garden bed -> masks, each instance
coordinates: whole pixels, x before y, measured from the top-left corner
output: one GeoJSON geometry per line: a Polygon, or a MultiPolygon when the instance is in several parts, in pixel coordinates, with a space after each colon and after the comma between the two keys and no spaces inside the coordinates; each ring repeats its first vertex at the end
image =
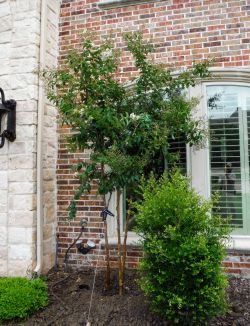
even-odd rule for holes
{"type": "MultiPolygon", "coordinates": [[[[25,326],[34,326],[38,325],[47,326],[51,325],[60,326],[72,326],[81,325],[85,326],[89,309],[89,305],[93,280],[93,270],[84,270],[82,271],[67,273],[60,271],[48,275],[50,302],[49,306],[44,310],[34,315],[26,322],[18,323],[7,323],[8,326],[20,325],[25,326]]],[[[115,287],[108,293],[104,291],[104,271],[98,271],[96,278],[96,283],[94,292],[90,317],[91,326],[151,326],[155,325],[160,326],[169,325],[157,316],[150,312],[149,306],[145,297],[136,284],[137,275],[135,271],[131,271],[127,272],[126,290],[124,296],[119,296],[117,287],[115,287]]],[[[231,278],[228,293],[229,298],[232,308],[230,313],[226,316],[215,320],[209,323],[209,326],[250,326],[250,280],[235,278],[231,278]]],[[[115,284],[116,273],[112,274],[113,284],[115,284]]]]}

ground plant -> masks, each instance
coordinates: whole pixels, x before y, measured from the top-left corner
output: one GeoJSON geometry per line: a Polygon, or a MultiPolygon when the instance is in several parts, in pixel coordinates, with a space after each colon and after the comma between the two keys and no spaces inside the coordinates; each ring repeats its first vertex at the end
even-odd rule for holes
{"type": "Polygon", "coordinates": [[[47,306],[48,302],[47,284],[41,279],[37,279],[29,280],[25,278],[19,277],[8,277],[4,278],[0,278],[0,321],[15,319],[19,318],[21,319],[27,317],[38,310],[47,306]]]}
{"type": "MultiPolygon", "coordinates": [[[[168,145],[171,139],[182,136],[190,145],[200,143],[204,136],[200,121],[193,119],[192,110],[197,103],[197,99],[187,99],[185,95],[185,89],[196,85],[202,78],[206,78],[210,75],[208,69],[209,65],[208,61],[195,64],[191,67],[174,75],[172,68],[154,62],[153,57],[154,49],[149,42],[145,42],[141,33],[124,34],[124,51],[119,53],[114,48],[111,41],[107,40],[96,46],[95,39],[88,36],[83,38],[82,48],[70,52],[63,67],[56,70],[42,72],[46,82],[48,98],[58,107],[61,115],[62,122],[72,127],[72,132],[68,139],[72,150],[82,151],[90,150],[90,160],[79,161],[74,168],[80,185],[69,207],[69,218],[75,218],[77,209],[77,204],[83,194],[90,191],[94,180],[98,184],[98,193],[103,196],[104,206],[108,206],[108,195],[116,191],[117,205],[116,216],[118,247],[119,285],[119,292],[123,293],[126,255],[126,244],[128,228],[128,216],[126,216],[123,231],[122,229],[120,212],[123,189],[136,186],[154,158],[161,156],[168,160],[168,145]],[[121,83],[120,59],[125,51],[134,63],[137,77],[121,83]],[[121,241],[121,234],[124,230],[124,242],[121,241]]],[[[106,287],[109,288],[110,281],[109,246],[107,232],[107,223],[104,219],[107,270],[106,287]]]]}
{"type": "Polygon", "coordinates": [[[176,170],[171,176],[166,174],[158,181],[151,177],[148,182],[143,182],[142,188],[145,199],[137,207],[138,212],[137,221],[137,231],[142,238],[142,243],[145,254],[141,264],[142,277],[140,283],[143,290],[149,297],[154,310],[173,323],[181,325],[205,325],[208,320],[225,312],[227,308],[225,292],[227,285],[227,280],[221,269],[221,265],[225,252],[225,245],[230,230],[226,221],[215,215],[210,215],[212,203],[203,199],[190,187],[189,180],[176,170]]]}

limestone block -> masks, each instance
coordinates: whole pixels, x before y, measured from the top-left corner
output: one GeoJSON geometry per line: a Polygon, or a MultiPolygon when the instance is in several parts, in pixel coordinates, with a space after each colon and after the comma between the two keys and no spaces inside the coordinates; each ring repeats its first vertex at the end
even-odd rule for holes
{"type": "MultiPolygon", "coordinates": [[[[10,170],[23,169],[31,169],[35,167],[36,165],[36,159],[35,155],[10,155],[9,160],[9,168],[10,170]]],[[[17,171],[18,174],[21,171],[17,171]]]]}
{"type": "Polygon", "coordinates": [[[0,163],[1,171],[6,170],[7,170],[8,165],[8,161],[7,156],[3,155],[0,155],[0,163]]]}
{"type": "Polygon", "coordinates": [[[36,209],[36,196],[34,195],[28,194],[26,195],[9,195],[9,209],[18,211],[21,210],[23,211],[28,210],[32,210],[36,209]]]}
{"type": "Polygon", "coordinates": [[[1,242],[0,249],[0,263],[1,261],[0,266],[0,277],[1,275],[1,265],[7,264],[8,254],[8,250],[7,246],[4,246],[1,242]]]}
{"type": "Polygon", "coordinates": [[[4,17],[2,16],[0,20],[0,33],[10,30],[12,27],[12,23],[11,16],[4,16],[4,17]]]}
{"type": "Polygon", "coordinates": [[[7,155],[8,151],[8,146],[9,142],[7,142],[4,147],[2,147],[0,152],[2,153],[0,155],[2,156],[7,155]]]}
{"type": "Polygon", "coordinates": [[[7,243],[7,228],[4,226],[0,226],[0,245],[6,245],[7,243]]]}
{"type": "MultiPolygon", "coordinates": [[[[3,204],[1,205],[6,205],[7,203],[7,194],[8,196],[7,190],[4,190],[0,189],[0,205],[3,204]]],[[[2,212],[1,209],[0,212],[2,212]]]]}
{"type": "Polygon", "coordinates": [[[55,202],[56,198],[56,194],[54,192],[52,193],[48,192],[44,194],[44,203],[48,203],[55,202]]]}
{"type": "Polygon", "coordinates": [[[47,146],[45,146],[45,153],[46,157],[48,157],[55,158],[57,155],[57,146],[55,146],[55,144],[51,142],[48,142],[47,146]]]}
{"type": "MultiPolygon", "coordinates": [[[[15,33],[12,38],[12,47],[16,48],[20,47],[29,46],[32,44],[35,45],[39,45],[39,36],[38,31],[34,32],[29,31],[29,33],[27,32],[24,34],[23,35],[20,33],[17,34],[15,33]]],[[[39,16],[38,17],[39,19],[39,16]]]]}
{"type": "Polygon", "coordinates": [[[21,154],[25,153],[25,151],[26,145],[25,147],[25,142],[18,141],[14,141],[16,142],[11,143],[9,147],[9,153],[12,154],[21,154]]]}
{"type": "Polygon", "coordinates": [[[0,246],[0,264],[7,260],[7,255],[8,253],[7,246],[4,246],[2,243],[0,246]]]}
{"type": "Polygon", "coordinates": [[[21,101],[18,101],[17,110],[17,114],[18,116],[19,112],[22,112],[22,114],[25,114],[25,112],[37,112],[37,100],[33,99],[34,100],[29,100],[25,99],[21,101]]]}
{"type": "Polygon", "coordinates": [[[10,182],[9,185],[9,193],[14,194],[31,194],[35,193],[36,189],[36,183],[34,182],[10,182]]]}
{"type": "MultiPolygon", "coordinates": [[[[33,72],[33,70],[37,68],[37,58],[29,57],[31,58],[22,58],[18,57],[20,58],[14,59],[14,58],[10,60],[10,66],[11,72],[16,74],[21,73],[28,73],[33,72]]],[[[28,35],[27,36],[28,38],[28,35]]]]}
{"type": "MultiPolygon", "coordinates": [[[[24,89],[24,93],[26,88],[27,87],[31,85],[37,85],[38,83],[38,79],[37,74],[33,72],[29,72],[29,73],[16,74],[12,74],[12,80],[11,87],[12,91],[20,89],[24,89]]],[[[23,112],[20,108],[20,102],[18,102],[17,109],[17,113],[20,113],[19,115],[24,117],[23,112]]],[[[12,50],[15,51],[13,52],[18,53],[21,49],[17,48],[12,50]]],[[[17,121],[17,123],[21,123],[18,120],[17,121]]],[[[18,114],[17,115],[17,119],[18,119],[18,114]]],[[[27,123],[30,124],[31,122],[27,123]]]]}
{"type": "Polygon", "coordinates": [[[20,259],[31,261],[32,257],[32,246],[29,244],[11,244],[9,245],[8,254],[9,260],[22,260],[20,259]]]}
{"type": "MultiPolygon", "coordinates": [[[[4,90],[9,91],[7,90],[11,89],[11,80],[10,76],[6,75],[2,75],[1,78],[1,86],[4,90]]],[[[4,52],[2,53],[0,53],[0,61],[1,59],[1,55],[3,56],[5,55],[4,52]]]]}
{"type": "MultiPolygon", "coordinates": [[[[45,118],[50,117],[54,120],[53,124],[54,122],[57,126],[57,120],[58,110],[55,108],[50,107],[52,106],[46,105],[44,109],[45,109],[45,118]]],[[[56,129],[55,132],[56,134],[56,129]]]]}
{"type": "Polygon", "coordinates": [[[8,224],[9,226],[24,227],[28,227],[35,226],[36,222],[35,218],[36,216],[36,212],[34,211],[27,211],[29,210],[23,211],[15,211],[9,210],[8,215],[8,224]]]}
{"type": "Polygon", "coordinates": [[[28,0],[29,2],[29,10],[36,11],[38,14],[40,11],[40,2],[42,1],[38,0],[28,0]]]}
{"type": "Polygon", "coordinates": [[[0,210],[2,213],[6,213],[7,211],[7,205],[5,204],[1,204],[0,202],[0,210]]]}
{"type": "Polygon", "coordinates": [[[43,239],[46,240],[50,239],[55,233],[54,226],[53,224],[46,224],[45,226],[44,224],[43,231],[43,239]]]}
{"type": "Polygon", "coordinates": [[[45,180],[47,181],[54,180],[56,184],[55,177],[56,179],[56,173],[55,169],[44,169],[43,174],[44,181],[45,180]]]}
{"type": "Polygon", "coordinates": [[[40,26],[40,22],[37,18],[36,16],[28,15],[23,14],[23,19],[15,19],[13,23],[13,28],[16,29],[20,29],[25,30],[30,29],[28,30],[32,31],[30,30],[35,31],[39,30],[40,26]]]}
{"type": "Polygon", "coordinates": [[[37,44],[33,44],[29,45],[16,47],[13,47],[10,52],[10,59],[28,58],[38,58],[39,54],[39,48],[37,44]]]}
{"type": "MultiPolygon", "coordinates": [[[[46,128],[50,127],[48,128],[54,127],[55,122],[56,118],[52,116],[45,115],[44,118],[44,127],[46,128]]],[[[54,133],[56,134],[56,129],[54,129],[54,133]]]]}
{"type": "MultiPolygon", "coordinates": [[[[0,38],[0,42],[1,44],[5,44],[10,43],[12,33],[10,29],[9,31],[1,32],[0,38]]],[[[1,66],[1,71],[2,69],[3,68],[5,68],[1,66]]],[[[9,68],[7,67],[6,67],[7,69],[9,68]]],[[[1,74],[3,74],[2,72],[1,74]]]]}
{"type": "MultiPolygon", "coordinates": [[[[19,170],[13,169],[15,170],[9,170],[8,174],[8,178],[10,182],[22,182],[35,181],[36,179],[36,172],[35,170],[26,168],[26,169],[19,170]]],[[[28,158],[26,155],[25,158],[26,156],[28,160],[28,158]]]]}
{"type": "Polygon", "coordinates": [[[9,232],[8,240],[9,244],[31,244],[33,241],[33,228],[15,227],[9,227],[8,234],[9,232]]]}
{"type": "Polygon", "coordinates": [[[1,261],[3,260],[0,260],[0,277],[7,276],[7,270],[8,272],[7,265],[7,261],[5,260],[1,261]]]}
{"type": "Polygon", "coordinates": [[[16,11],[17,12],[25,12],[29,11],[29,13],[34,10],[39,12],[39,5],[40,1],[38,0],[16,0],[12,5],[12,9],[16,11]]]}
{"type": "Polygon", "coordinates": [[[17,131],[16,129],[17,135],[17,139],[21,141],[33,139],[35,139],[36,135],[36,127],[33,125],[19,125],[21,126],[17,126],[17,131]]]}
{"type": "Polygon", "coordinates": [[[8,1],[2,1],[4,0],[0,1],[0,17],[4,17],[10,14],[11,13],[10,8],[8,1]]]}
{"type": "Polygon", "coordinates": [[[48,157],[47,155],[46,160],[44,157],[44,165],[48,168],[50,169],[55,168],[56,164],[56,157],[48,157]]]}
{"type": "Polygon", "coordinates": [[[26,147],[25,152],[28,153],[35,153],[37,152],[37,148],[36,143],[35,141],[26,141],[25,144],[25,149],[26,147]]]}
{"type": "Polygon", "coordinates": [[[0,212],[0,226],[7,226],[7,213],[0,212]]]}
{"type": "Polygon", "coordinates": [[[54,242],[52,238],[49,238],[51,239],[45,240],[43,242],[43,254],[46,255],[53,253],[55,251],[55,247],[54,242]]]}
{"type": "Polygon", "coordinates": [[[52,181],[44,181],[43,186],[44,192],[53,192],[55,188],[55,180],[50,180],[52,181]]]}
{"type": "MultiPolygon", "coordinates": [[[[9,44],[0,44],[0,59],[9,58],[10,58],[11,53],[11,49],[9,44]]],[[[1,86],[2,88],[4,87],[2,86],[1,86]]],[[[2,80],[1,83],[2,85],[2,80]]],[[[1,18],[0,20],[1,22],[1,18]]]]}
{"type": "MultiPolygon", "coordinates": [[[[37,124],[37,113],[35,112],[29,112],[24,114],[23,112],[18,112],[17,115],[17,125],[28,125],[37,124]]],[[[17,128],[19,128],[18,126],[17,128]]]]}
{"type": "Polygon", "coordinates": [[[42,271],[43,273],[47,273],[55,264],[55,252],[48,254],[43,256],[43,267],[42,271]]]}
{"type": "Polygon", "coordinates": [[[7,189],[7,183],[8,185],[7,178],[8,176],[7,171],[0,171],[0,187],[1,191],[3,189],[7,189]]]}
{"type": "Polygon", "coordinates": [[[29,260],[24,258],[25,259],[18,260],[14,260],[10,259],[8,262],[8,275],[11,276],[22,276],[24,277],[30,274],[30,272],[32,269],[32,261],[30,258],[29,260]]]}
{"type": "Polygon", "coordinates": [[[46,223],[50,223],[55,221],[56,219],[56,204],[51,204],[53,205],[46,205],[44,209],[44,217],[46,221],[46,223]]]}
{"type": "Polygon", "coordinates": [[[0,65],[1,67],[0,72],[0,76],[7,75],[10,73],[10,67],[9,69],[10,60],[5,58],[1,59],[0,60],[0,65]]]}
{"type": "MultiPolygon", "coordinates": [[[[10,95],[12,98],[16,98],[14,99],[19,102],[20,101],[28,100],[28,101],[32,100],[36,100],[38,96],[38,89],[36,85],[28,85],[28,86],[22,89],[16,88],[15,90],[11,91],[10,90],[10,95]]],[[[31,72],[36,69],[38,68],[36,67],[35,67],[32,69],[30,69],[26,67],[27,68],[23,68],[23,70],[27,70],[27,73],[31,72]]],[[[13,73],[16,73],[17,68],[11,68],[12,71],[13,69],[13,73]]],[[[24,63],[23,63],[24,65],[26,64],[24,63]]],[[[21,72],[24,73],[24,72],[25,71],[21,72]]]]}

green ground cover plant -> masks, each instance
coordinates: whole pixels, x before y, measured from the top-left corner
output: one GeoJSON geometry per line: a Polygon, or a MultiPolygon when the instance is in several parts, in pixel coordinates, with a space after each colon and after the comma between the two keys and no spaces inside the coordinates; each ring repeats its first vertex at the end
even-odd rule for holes
{"type": "Polygon", "coordinates": [[[42,279],[37,279],[29,280],[25,278],[19,277],[5,277],[0,279],[0,321],[9,320],[17,318],[24,318],[36,311],[47,306],[48,302],[48,298],[47,285],[42,279]]]}
{"type": "Polygon", "coordinates": [[[182,176],[180,172],[176,171],[168,178],[166,174],[158,181],[152,177],[141,186],[144,194],[144,200],[136,207],[138,211],[137,222],[137,231],[142,237],[142,243],[145,254],[141,264],[142,277],[140,281],[141,288],[148,296],[155,311],[173,323],[181,325],[205,325],[208,320],[226,312],[227,306],[225,292],[227,285],[227,280],[221,269],[221,265],[225,252],[225,244],[230,230],[226,222],[216,215],[211,215],[212,202],[204,200],[190,186],[188,178],[182,176]]]}

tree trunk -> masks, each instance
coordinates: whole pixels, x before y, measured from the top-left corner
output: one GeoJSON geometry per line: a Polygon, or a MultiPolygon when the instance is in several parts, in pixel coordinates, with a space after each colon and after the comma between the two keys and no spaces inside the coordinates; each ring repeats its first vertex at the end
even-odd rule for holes
{"type": "MultiPolygon", "coordinates": [[[[111,279],[110,274],[111,274],[110,263],[109,246],[108,237],[107,222],[105,218],[104,220],[104,228],[105,246],[106,264],[106,273],[105,286],[106,290],[110,290],[111,281],[109,280],[111,279]]],[[[106,198],[104,194],[103,197],[104,207],[106,208],[107,203],[106,202],[106,198]]],[[[104,174],[104,164],[101,164],[101,172],[103,176],[104,174]]]]}

